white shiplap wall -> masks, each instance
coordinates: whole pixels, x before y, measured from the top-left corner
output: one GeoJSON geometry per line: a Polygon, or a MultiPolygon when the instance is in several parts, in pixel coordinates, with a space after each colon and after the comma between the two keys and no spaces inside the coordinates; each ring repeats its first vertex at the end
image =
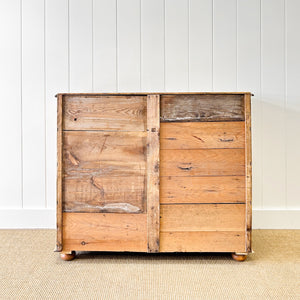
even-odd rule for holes
{"type": "Polygon", "coordinates": [[[253,102],[253,187],[254,228],[300,228],[300,17],[300,0],[43,0],[0,0],[0,82],[1,102],[0,121],[1,143],[0,152],[1,162],[0,185],[0,228],[54,227],[55,221],[56,141],[56,103],[54,95],[59,92],[187,91],[250,91],[254,93],[253,102]]]}

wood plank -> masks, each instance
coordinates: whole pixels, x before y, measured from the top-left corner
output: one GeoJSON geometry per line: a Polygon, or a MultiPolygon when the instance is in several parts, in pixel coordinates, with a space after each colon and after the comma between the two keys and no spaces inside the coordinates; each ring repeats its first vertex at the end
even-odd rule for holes
{"type": "Polygon", "coordinates": [[[171,204],[167,205],[161,205],[161,218],[160,231],[162,232],[177,231],[245,231],[245,204],[171,204]]]}
{"type": "Polygon", "coordinates": [[[147,214],[115,214],[85,213],[64,213],[63,216],[63,251],[117,251],[128,251],[147,252],[147,214]]]}
{"type": "Polygon", "coordinates": [[[246,138],[245,143],[246,154],[245,155],[246,175],[245,180],[246,178],[245,186],[246,184],[246,233],[247,231],[246,246],[247,252],[251,252],[252,248],[251,240],[252,222],[252,156],[251,133],[251,95],[245,95],[245,134],[246,138]]]}
{"type": "Polygon", "coordinates": [[[146,97],[142,96],[130,97],[132,96],[102,96],[98,97],[96,96],[67,96],[64,100],[64,130],[95,130],[118,131],[145,131],[146,127],[146,97]]]}
{"type": "Polygon", "coordinates": [[[147,224],[148,246],[148,252],[159,252],[159,227],[160,223],[159,186],[159,138],[160,124],[159,101],[159,95],[149,95],[147,101],[147,224]]]}
{"type": "Polygon", "coordinates": [[[160,204],[185,203],[245,203],[245,176],[222,176],[200,177],[183,177],[181,176],[177,177],[168,176],[160,178],[160,204]]]}
{"type": "Polygon", "coordinates": [[[205,149],[201,150],[161,150],[160,153],[160,176],[205,176],[228,175],[245,175],[245,153],[244,149],[205,149]]]}
{"type": "Polygon", "coordinates": [[[242,231],[203,231],[199,232],[195,231],[191,232],[188,232],[161,232],[160,239],[160,252],[245,252],[245,233],[242,231]]]}
{"type": "Polygon", "coordinates": [[[161,122],[174,122],[183,121],[187,122],[206,121],[239,121],[244,120],[243,95],[220,95],[216,94],[198,95],[179,95],[165,95],[161,96],[161,122]]]}
{"type": "Polygon", "coordinates": [[[77,179],[64,178],[63,185],[63,211],[68,212],[89,212],[134,213],[140,213],[145,211],[146,193],[146,176],[128,176],[110,177],[96,177],[77,179]]]}
{"type": "Polygon", "coordinates": [[[62,205],[62,182],[63,174],[62,176],[63,170],[63,159],[62,150],[63,146],[62,133],[62,129],[63,125],[62,124],[63,120],[62,113],[63,115],[62,108],[63,95],[58,95],[57,100],[57,201],[56,210],[57,224],[57,234],[56,251],[61,251],[62,249],[62,232],[63,228],[62,205]]]}
{"type": "Polygon", "coordinates": [[[215,148],[245,148],[245,141],[244,122],[174,122],[170,123],[161,123],[160,140],[160,149],[192,149],[215,148]]]}
{"type": "Polygon", "coordinates": [[[71,131],[63,133],[63,141],[64,145],[63,149],[64,161],[64,175],[69,178],[78,179],[97,177],[118,176],[139,175],[145,175],[146,163],[146,132],[108,132],[86,131],[71,131]]]}

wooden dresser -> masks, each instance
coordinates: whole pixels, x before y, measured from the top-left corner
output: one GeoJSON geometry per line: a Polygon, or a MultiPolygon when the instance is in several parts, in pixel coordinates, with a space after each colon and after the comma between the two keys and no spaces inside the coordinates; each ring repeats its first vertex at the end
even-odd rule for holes
{"type": "Polygon", "coordinates": [[[65,260],[73,260],[76,251],[117,251],[156,252],[230,252],[235,260],[244,260],[251,249],[251,93],[138,93],[136,94],[58,94],[58,115],[57,142],[58,158],[57,181],[57,238],[56,251],[61,252],[61,258],[65,260]]]}

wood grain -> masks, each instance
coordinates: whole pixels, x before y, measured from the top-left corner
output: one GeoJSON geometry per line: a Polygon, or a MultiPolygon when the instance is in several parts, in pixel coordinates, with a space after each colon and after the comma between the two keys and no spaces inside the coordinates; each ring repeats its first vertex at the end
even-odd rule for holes
{"type": "Polygon", "coordinates": [[[185,203],[245,203],[245,176],[222,176],[200,177],[186,177],[180,176],[178,177],[166,176],[160,178],[160,204],[185,203]]]}
{"type": "Polygon", "coordinates": [[[204,149],[202,150],[161,150],[160,153],[161,166],[160,171],[160,176],[195,176],[228,175],[245,175],[245,153],[244,149],[204,149]]]}
{"type": "Polygon", "coordinates": [[[161,205],[161,218],[160,231],[162,232],[177,231],[241,231],[245,232],[245,204],[175,204],[169,205],[161,205]]]}
{"type": "Polygon", "coordinates": [[[147,252],[147,214],[120,214],[80,213],[63,213],[63,238],[63,251],[106,251],[128,251],[147,252]]]}
{"type": "Polygon", "coordinates": [[[170,123],[161,123],[160,138],[160,148],[164,150],[169,149],[194,149],[217,148],[245,148],[245,139],[244,122],[172,122],[170,123]]]}
{"type": "Polygon", "coordinates": [[[62,106],[63,96],[59,94],[57,101],[57,200],[56,210],[57,226],[57,236],[56,247],[55,251],[60,252],[58,251],[62,251],[63,240],[62,225],[63,227],[62,210],[62,182],[63,174],[62,176],[63,170],[63,157],[62,150],[63,146],[62,131],[63,123],[62,125],[63,119],[63,113],[62,106]]]}
{"type": "Polygon", "coordinates": [[[160,124],[159,101],[159,95],[150,95],[147,99],[147,168],[147,220],[148,248],[148,252],[159,252],[159,232],[160,219],[159,190],[159,138],[160,124]]]}
{"type": "Polygon", "coordinates": [[[191,95],[180,94],[176,95],[161,95],[161,122],[174,122],[183,121],[187,122],[204,121],[240,121],[244,120],[243,95],[235,94],[228,95],[224,94],[205,94],[191,95]]]}
{"type": "Polygon", "coordinates": [[[142,96],[131,97],[127,96],[97,96],[92,95],[88,96],[68,95],[64,100],[63,104],[64,108],[64,130],[94,130],[117,131],[145,131],[146,127],[146,97],[142,96]]]}
{"type": "Polygon", "coordinates": [[[146,171],[146,132],[110,132],[76,131],[64,132],[63,142],[64,144],[63,150],[64,160],[64,176],[67,178],[78,179],[89,178],[89,179],[102,177],[121,176],[145,176],[146,171]]]}
{"type": "Polygon", "coordinates": [[[96,177],[77,179],[65,178],[63,182],[63,212],[91,212],[140,213],[144,212],[146,208],[146,176],[126,176],[114,177],[109,176],[107,177],[96,177]]]}
{"type": "Polygon", "coordinates": [[[245,160],[246,170],[246,184],[245,182],[246,188],[246,231],[247,235],[246,242],[246,246],[247,252],[252,252],[252,236],[251,238],[252,232],[252,154],[251,131],[251,95],[245,95],[245,137],[246,135],[245,146],[246,152],[245,156],[246,162],[245,160]]]}
{"type": "Polygon", "coordinates": [[[245,251],[245,235],[243,231],[196,231],[188,232],[186,231],[182,232],[178,231],[176,232],[161,232],[160,237],[160,251],[163,252],[240,252],[245,251]]]}

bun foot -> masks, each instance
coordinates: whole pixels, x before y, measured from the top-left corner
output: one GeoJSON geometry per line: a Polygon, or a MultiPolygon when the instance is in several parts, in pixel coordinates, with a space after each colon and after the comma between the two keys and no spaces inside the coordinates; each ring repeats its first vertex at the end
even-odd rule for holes
{"type": "Polygon", "coordinates": [[[247,255],[245,254],[239,254],[233,253],[231,254],[233,259],[237,261],[245,261],[247,257],[247,255]]]}
{"type": "Polygon", "coordinates": [[[60,254],[60,258],[65,261],[70,261],[74,259],[76,254],[75,251],[70,252],[72,253],[62,253],[60,254]]]}

